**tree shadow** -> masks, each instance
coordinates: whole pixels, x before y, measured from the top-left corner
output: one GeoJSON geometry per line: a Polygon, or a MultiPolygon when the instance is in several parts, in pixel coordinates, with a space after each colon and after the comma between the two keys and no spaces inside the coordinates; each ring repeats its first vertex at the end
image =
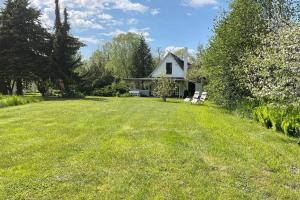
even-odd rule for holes
{"type": "Polygon", "coordinates": [[[48,97],[44,97],[42,98],[46,101],[68,101],[77,100],[92,101],[108,101],[108,99],[101,97],[92,97],[88,96],[90,97],[74,98],[69,98],[59,97],[52,96],[48,97]]]}

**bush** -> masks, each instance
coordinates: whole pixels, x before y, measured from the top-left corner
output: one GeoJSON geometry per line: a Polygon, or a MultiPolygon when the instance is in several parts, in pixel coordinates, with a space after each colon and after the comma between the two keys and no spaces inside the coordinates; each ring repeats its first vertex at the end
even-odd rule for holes
{"type": "Polygon", "coordinates": [[[100,89],[97,89],[93,91],[93,95],[96,96],[103,96],[107,97],[118,96],[123,96],[123,95],[128,93],[129,91],[129,86],[123,81],[122,81],[118,83],[113,83],[112,85],[106,86],[100,89]]]}
{"type": "Polygon", "coordinates": [[[111,86],[106,86],[103,88],[94,90],[93,93],[94,96],[102,96],[107,97],[114,96],[114,94],[113,96],[114,92],[111,86]]]}
{"type": "Polygon", "coordinates": [[[254,109],[253,112],[254,119],[259,122],[263,125],[268,128],[272,128],[277,131],[280,131],[288,135],[296,137],[300,136],[300,117],[299,108],[290,106],[291,107],[270,106],[271,105],[267,106],[261,106],[254,109]]]}
{"type": "Polygon", "coordinates": [[[69,91],[69,92],[62,95],[63,98],[83,98],[86,96],[82,93],[74,90],[73,90],[69,91]]]}
{"type": "Polygon", "coordinates": [[[34,102],[38,102],[42,100],[41,98],[35,97],[18,96],[0,96],[0,108],[11,106],[13,106],[22,105],[34,102]]]}
{"type": "Polygon", "coordinates": [[[259,107],[255,108],[253,112],[254,118],[255,120],[259,122],[264,126],[268,128],[271,128],[272,126],[272,124],[269,113],[268,108],[264,106],[259,107]]]}
{"type": "Polygon", "coordinates": [[[270,107],[268,108],[269,112],[269,117],[271,121],[271,123],[273,130],[278,131],[282,131],[281,125],[283,120],[284,115],[284,111],[278,107],[270,107]]]}

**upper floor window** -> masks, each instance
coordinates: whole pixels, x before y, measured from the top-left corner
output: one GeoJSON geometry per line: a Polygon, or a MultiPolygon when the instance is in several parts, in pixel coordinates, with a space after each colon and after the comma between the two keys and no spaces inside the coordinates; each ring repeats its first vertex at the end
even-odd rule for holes
{"type": "Polygon", "coordinates": [[[171,75],[172,73],[172,63],[166,63],[166,74],[171,75]]]}

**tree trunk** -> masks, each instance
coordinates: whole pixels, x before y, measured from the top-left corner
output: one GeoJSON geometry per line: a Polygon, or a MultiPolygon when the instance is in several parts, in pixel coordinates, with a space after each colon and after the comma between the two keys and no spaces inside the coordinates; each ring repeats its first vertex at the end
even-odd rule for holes
{"type": "Polygon", "coordinates": [[[164,103],[165,101],[166,103],[167,99],[166,97],[162,97],[164,103]]]}
{"type": "Polygon", "coordinates": [[[4,95],[8,95],[9,89],[8,91],[8,86],[6,81],[0,81],[0,93],[4,95]]]}
{"type": "Polygon", "coordinates": [[[16,93],[18,96],[23,95],[23,86],[22,79],[17,79],[16,82],[17,89],[16,93]]]}
{"type": "Polygon", "coordinates": [[[300,145],[300,139],[298,142],[298,145],[300,145]]]}
{"type": "Polygon", "coordinates": [[[14,81],[9,81],[8,87],[8,91],[9,95],[13,95],[13,91],[15,86],[15,81],[13,80],[14,81]]]}
{"type": "Polygon", "coordinates": [[[37,84],[38,91],[40,92],[43,97],[46,95],[47,91],[46,85],[44,81],[38,81],[37,84]]]}

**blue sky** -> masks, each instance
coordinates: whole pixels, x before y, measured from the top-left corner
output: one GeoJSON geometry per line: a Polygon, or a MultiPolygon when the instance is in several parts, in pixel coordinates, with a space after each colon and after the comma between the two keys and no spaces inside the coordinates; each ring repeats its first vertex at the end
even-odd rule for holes
{"type": "MultiPolygon", "coordinates": [[[[212,35],[213,22],[223,9],[226,9],[228,4],[226,0],[132,0],[61,0],[61,9],[67,7],[69,11],[73,35],[79,37],[87,46],[81,49],[81,52],[85,58],[89,58],[93,51],[100,47],[104,43],[116,35],[129,31],[144,34],[154,53],[158,47],[164,50],[168,50],[177,49],[185,46],[191,49],[196,49],[199,44],[207,44],[209,39],[212,35]]],[[[32,5],[42,10],[43,14],[42,19],[44,26],[53,27],[54,11],[54,0],[31,0],[32,5]]],[[[1,8],[5,0],[0,0],[1,8]]]]}

